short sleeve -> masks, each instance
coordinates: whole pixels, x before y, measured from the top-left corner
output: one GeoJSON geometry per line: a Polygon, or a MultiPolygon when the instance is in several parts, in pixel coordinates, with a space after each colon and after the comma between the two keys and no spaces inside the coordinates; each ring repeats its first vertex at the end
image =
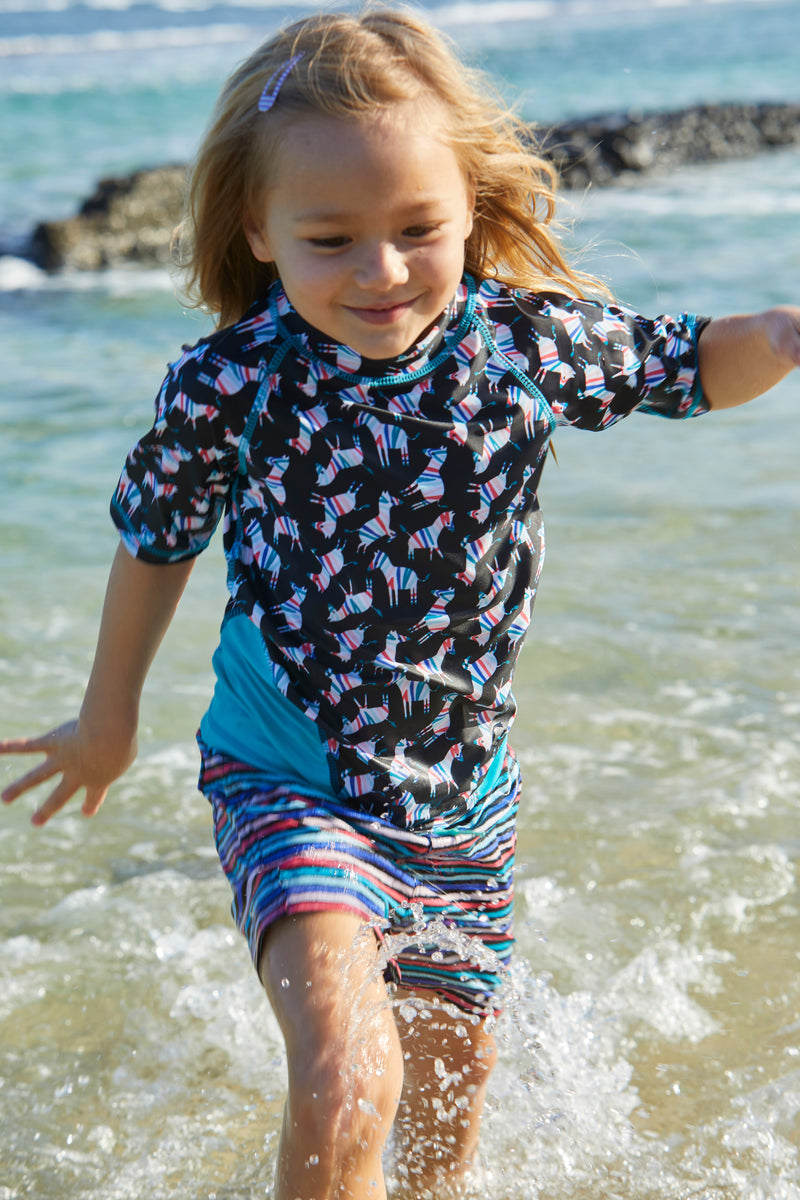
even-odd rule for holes
{"type": "Polygon", "coordinates": [[[591,430],[602,430],[634,411],[678,420],[706,413],[710,408],[703,395],[698,366],[698,338],[709,319],[688,314],[647,319],[624,307],[554,297],[540,310],[536,324],[540,332],[534,351],[539,360],[536,380],[545,395],[558,425],[570,425],[591,430]]]}
{"type": "Polygon", "coordinates": [[[127,548],[133,556],[149,562],[169,562],[196,556],[207,546],[225,508],[237,462],[237,436],[229,418],[251,402],[241,389],[231,397],[221,394],[213,364],[188,354],[169,370],[156,401],[156,420],[151,430],[131,449],[111,503],[111,515],[127,548]]]}

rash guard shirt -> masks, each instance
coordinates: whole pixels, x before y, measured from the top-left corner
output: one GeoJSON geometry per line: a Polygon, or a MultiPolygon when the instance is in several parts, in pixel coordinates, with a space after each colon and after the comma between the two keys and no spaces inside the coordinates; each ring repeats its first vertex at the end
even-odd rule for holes
{"type": "Polygon", "coordinates": [[[495,280],[477,284],[467,276],[440,322],[405,354],[389,361],[372,361],[327,338],[300,318],[278,282],[239,322],[200,341],[171,366],[157,399],[155,424],[130,453],[112,503],[112,515],[130,552],[148,562],[178,561],[202,552],[222,517],[229,595],[215,666],[218,687],[200,731],[206,744],[263,770],[276,782],[304,781],[310,794],[328,796],[403,828],[468,809],[496,771],[514,714],[513,671],[530,619],[545,547],[537,491],[552,429],[563,424],[599,431],[634,411],[682,419],[707,411],[699,380],[696,342],[706,320],[686,315],[648,320],[618,305],[511,289],[495,280]]]}

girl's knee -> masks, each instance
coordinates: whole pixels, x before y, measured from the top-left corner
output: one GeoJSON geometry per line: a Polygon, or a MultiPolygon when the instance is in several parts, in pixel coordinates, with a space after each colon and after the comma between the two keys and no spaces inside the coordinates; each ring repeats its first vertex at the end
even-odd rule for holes
{"type": "Polygon", "coordinates": [[[325,1129],[338,1128],[342,1136],[371,1141],[377,1136],[386,1137],[396,1114],[403,1084],[403,1059],[401,1047],[389,1012],[382,1012],[371,1021],[359,1022],[356,1029],[342,1029],[322,1043],[312,1037],[288,1055],[290,1105],[297,1116],[300,1109],[308,1123],[325,1129]]]}
{"type": "Polygon", "coordinates": [[[289,1091],[287,1114],[309,1144],[314,1141],[340,1161],[357,1158],[383,1145],[394,1121],[402,1090],[403,1064],[399,1046],[396,1052],[359,1056],[354,1060],[340,1057],[333,1049],[317,1057],[303,1055],[300,1061],[289,1062],[289,1091]]]}

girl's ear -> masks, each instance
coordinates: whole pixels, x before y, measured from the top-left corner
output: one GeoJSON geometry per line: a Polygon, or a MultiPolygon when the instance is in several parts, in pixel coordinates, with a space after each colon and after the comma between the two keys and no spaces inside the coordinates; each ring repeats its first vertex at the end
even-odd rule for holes
{"type": "Polygon", "coordinates": [[[246,214],[243,223],[243,230],[252,253],[257,260],[264,263],[270,263],[274,261],[274,257],[270,249],[269,244],[261,227],[250,215],[246,214]]]}

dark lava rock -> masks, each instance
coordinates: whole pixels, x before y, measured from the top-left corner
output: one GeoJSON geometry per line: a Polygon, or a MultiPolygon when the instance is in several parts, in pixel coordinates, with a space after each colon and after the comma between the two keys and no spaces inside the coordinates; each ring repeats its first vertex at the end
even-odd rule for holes
{"type": "Polygon", "coordinates": [[[603,185],[643,173],[671,170],[683,165],[747,157],[773,148],[800,143],[800,104],[727,104],[699,106],[680,111],[647,115],[630,113],[573,121],[540,133],[540,142],[545,153],[557,165],[563,186],[573,188],[603,185]]]}
{"type": "Polygon", "coordinates": [[[64,268],[96,270],[126,263],[136,263],[149,266],[168,264],[171,260],[171,240],[175,228],[181,218],[187,172],[184,166],[164,166],[138,171],[128,176],[101,180],[92,196],[85,201],[77,215],[68,219],[43,222],[36,227],[31,238],[30,255],[37,264],[50,271],[64,268]]]}

